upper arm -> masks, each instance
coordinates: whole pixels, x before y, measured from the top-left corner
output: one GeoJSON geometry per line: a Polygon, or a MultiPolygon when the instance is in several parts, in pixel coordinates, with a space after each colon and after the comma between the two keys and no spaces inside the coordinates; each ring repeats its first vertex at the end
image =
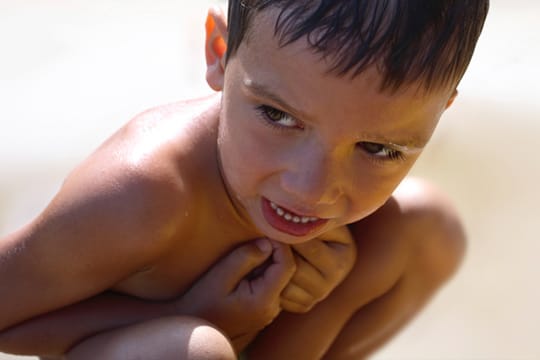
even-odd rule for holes
{"type": "Polygon", "coordinates": [[[24,320],[84,299],[101,292],[152,262],[165,252],[175,231],[178,208],[181,204],[181,186],[168,175],[162,175],[140,163],[134,164],[105,146],[70,175],[55,198],[38,218],[22,229],[0,240],[0,283],[3,290],[0,299],[0,331],[24,320]]]}

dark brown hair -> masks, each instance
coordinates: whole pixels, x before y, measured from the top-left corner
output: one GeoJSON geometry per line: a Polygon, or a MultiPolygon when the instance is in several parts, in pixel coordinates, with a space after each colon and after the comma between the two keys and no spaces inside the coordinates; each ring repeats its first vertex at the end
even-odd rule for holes
{"type": "Polygon", "coordinates": [[[489,0],[229,0],[228,18],[229,30],[227,60],[233,56],[247,36],[254,17],[257,13],[269,8],[280,9],[275,25],[275,34],[283,47],[305,36],[314,50],[331,63],[330,71],[340,76],[356,76],[372,65],[376,65],[383,76],[382,89],[396,90],[402,86],[419,81],[426,90],[454,86],[460,81],[470,62],[488,11],[489,0]]]}

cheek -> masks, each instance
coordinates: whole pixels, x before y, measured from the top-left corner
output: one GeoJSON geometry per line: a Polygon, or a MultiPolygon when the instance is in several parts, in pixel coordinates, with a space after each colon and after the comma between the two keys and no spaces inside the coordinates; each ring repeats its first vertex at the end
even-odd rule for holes
{"type": "Polygon", "coordinates": [[[284,147],[284,141],[281,135],[266,125],[254,109],[246,104],[235,111],[231,111],[228,115],[230,120],[227,129],[227,134],[231,147],[234,151],[235,155],[243,159],[243,164],[247,166],[260,167],[268,168],[278,164],[283,157],[284,147]]]}
{"type": "Polygon", "coordinates": [[[354,221],[359,220],[369,215],[385,204],[387,200],[391,197],[395,189],[399,184],[407,172],[401,171],[391,175],[387,174],[377,174],[372,173],[371,176],[364,174],[359,181],[354,184],[355,189],[350,191],[351,213],[354,221]]]}
{"type": "Polygon", "coordinates": [[[224,174],[228,183],[238,192],[250,192],[272,172],[272,161],[271,157],[272,153],[263,141],[261,140],[250,121],[256,120],[248,118],[246,113],[231,113],[227,114],[229,121],[224,123],[220,130],[219,141],[219,150],[224,174]]]}

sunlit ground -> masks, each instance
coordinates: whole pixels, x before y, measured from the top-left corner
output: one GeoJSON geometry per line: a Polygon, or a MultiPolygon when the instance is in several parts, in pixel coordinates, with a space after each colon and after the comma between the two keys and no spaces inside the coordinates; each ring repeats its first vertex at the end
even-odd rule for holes
{"type": "MultiPolygon", "coordinates": [[[[434,181],[452,197],[464,217],[470,238],[468,253],[461,270],[416,320],[391,343],[376,355],[375,359],[539,359],[540,310],[539,262],[540,244],[538,240],[540,162],[537,157],[540,132],[538,95],[540,91],[539,57],[540,29],[535,23],[540,13],[540,4],[534,0],[524,1],[493,0],[491,13],[475,58],[460,88],[461,94],[454,106],[446,115],[427,150],[413,172],[434,181]]],[[[35,216],[46,204],[70,169],[118,127],[137,113],[151,106],[208,93],[204,83],[203,30],[205,10],[210,1],[200,1],[186,7],[185,1],[151,0],[99,0],[17,1],[0,0],[0,223],[0,235],[13,230],[35,216]]],[[[1,297],[10,291],[0,284],[1,297]]]]}

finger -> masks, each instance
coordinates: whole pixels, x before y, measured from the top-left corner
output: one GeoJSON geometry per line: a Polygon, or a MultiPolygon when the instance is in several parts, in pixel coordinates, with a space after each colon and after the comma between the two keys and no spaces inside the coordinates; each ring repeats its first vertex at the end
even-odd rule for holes
{"type": "Polygon", "coordinates": [[[280,306],[282,310],[290,313],[296,313],[301,314],[309,312],[313,307],[315,304],[307,306],[307,305],[300,304],[286,300],[287,299],[282,299],[280,303],[280,306]]]}
{"type": "Polygon", "coordinates": [[[253,286],[253,282],[245,279],[240,282],[240,283],[236,291],[232,295],[242,308],[243,312],[251,315],[253,319],[255,319],[258,324],[265,326],[269,324],[281,311],[279,295],[272,297],[260,295],[264,293],[261,290],[265,287],[253,286]]]}
{"type": "Polygon", "coordinates": [[[334,248],[330,247],[323,241],[316,239],[303,243],[293,245],[294,252],[299,256],[299,258],[310,264],[316,269],[321,272],[322,276],[325,276],[326,272],[332,269],[336,264],[336,260],[338,260],[340,253],[336,252],[334,248]]]}
{"type": "Polygon", "coordinates": [[[272,258],[272,262],[260,277],[252,281],[251,286],[253,291],[257,296],[273,298],[277,298],[293,276],[296,269],[296,264],[291,250],[289,246],[271,240],[273,251],[272,258]]]}
{"type": "Polygon", "coordinates": [[[307,291],[303,288],[294,283],[290,282],[285,288],[282,292],[280,297],[282,300],[286,300],[300,305],[306,306],[310,306],[316,301],[312,294],[307,291]]]}
{"type": "Polygon", "coordinates": [[[325,242],[328,246],[339,249],[340,248],[346,247],[350,245],[354,245],[354,238],[351,232],[347,226],[342,226],[333,229],[323,234],[316,239],[325,242]]]}
{"type": "Polygon", "coordinates": [[[317,238],[321,243],[329,248],[334,250],[335,254],[341,256],[345,256],[348,260],[356,258],[356,243],[354,238],[347,226],[341,226],[330,231],[324,234],[317,238]]]}
{"type": "Polygon", "coordinates": [[[215,279],[215,286],[221,287],[225,286],[227,292],[234,290],[238,285],[249,273],[262,264],[272,255],[272,245],[268,239],[261,238],[251,242],[241,245],[228,254],[212,267],[205,277],[215,279]]]}
{"type": "Polygon", "coordinates": [[[351,267],[355,260],[356,256],[356,248],[354,240],[349,236],[350,241],[348,243],[344,241],[345,235],[351,235],[347,232],[343,234],[332,234],[336,237],[342,237],[337,241],[324,240],[319,238],[303,243],[293,245],[293,248],[296,253],[310,263],[324,275],[334,273],[336,269],[346,269],[351,267]]]}
{"type": "Polygon", "coordinates": [[[280,298],[280,308],[284,311],[295,313],[305,313],[312,309],[317,302],[315,299],[310,298],[309,294],[304,293],[302,289],[291,284],[283,291],[288,293],[287,296],[282,295],[280,298]]]}
{"type": "Polygon", "coordinates": [[[324,285],[328,282],[327,281],[318,269],[301,257],[295,256],[296,266],[296,270],[290,282],[295,284],[303,289],[317,299],[324,297],[327,294],[325,289],[329,287],[324,285]]]}

